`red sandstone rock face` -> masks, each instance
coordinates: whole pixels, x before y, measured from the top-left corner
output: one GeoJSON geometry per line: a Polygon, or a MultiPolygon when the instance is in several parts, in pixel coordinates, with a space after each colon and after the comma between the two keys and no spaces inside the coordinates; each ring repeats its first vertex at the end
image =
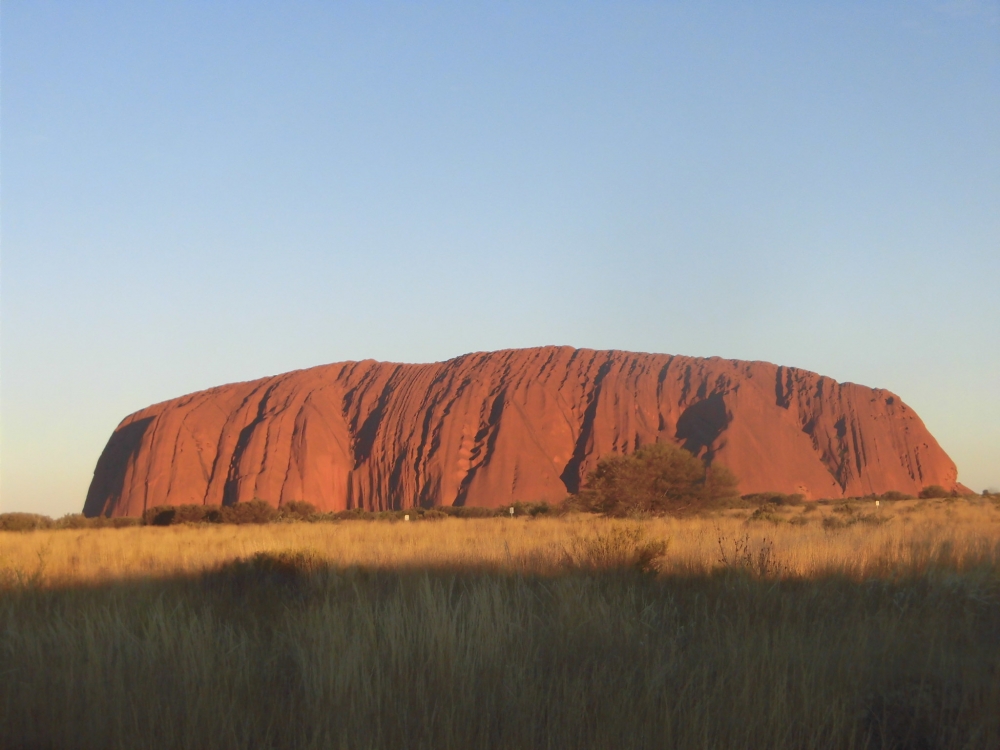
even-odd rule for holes
{"type": "Polygon", "coordinates": [[[914,412],[894,394],[762,362],[547,347],[465,355],[442,363],[411,365],[368,361],[333,364],[208,390],[149,407],[126,418],[115,431],[98,462],[83,510],[86,515],[139,516],[146,508],[168,504],[230,504],[261,498],[274,505],[302,499],[323,510],[400,508],[437,505],[497,506],[516,501],[557,501],[575,491],[602,455],[632,451],[647,442],[670,441],[736,472],[742,493],[764,491],[800,492],[811,498],[851,496],[895,490],[915,493],[928,484],[957,488],[957,469],[914,412]]]}

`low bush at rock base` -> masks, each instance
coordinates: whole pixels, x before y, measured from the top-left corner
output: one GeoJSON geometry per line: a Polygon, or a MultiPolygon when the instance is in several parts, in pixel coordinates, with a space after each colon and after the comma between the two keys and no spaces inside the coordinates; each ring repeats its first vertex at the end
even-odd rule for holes
{"type": "Polygon", "coordinates": [[[946,489],[939,485],[930,485],[923,488],[918,495],[920,499],[928,499],[949,497],[952,493],[949,493],[946,489]]]}
{"type": "Polygon", "coordinates": [[[650,514],[681,514],[697,512],[737,498],[737,478],[722,465],[707,465],[688,451],[668,443],[655,443],[640,448],[633,453],[625,455],[610,455],[600,460],[595,470],[588,475],[581,496],[584,506],[591,510],[614,516],[650,514]]]}

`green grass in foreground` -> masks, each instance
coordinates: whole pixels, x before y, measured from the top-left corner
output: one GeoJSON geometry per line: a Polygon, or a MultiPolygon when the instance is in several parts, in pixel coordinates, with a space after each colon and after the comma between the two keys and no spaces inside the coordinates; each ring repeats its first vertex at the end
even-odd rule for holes
{"type": "Polygon", "coordinates": [[[697,576],[655,576],[632,570],[568,570],[559,576],[445,569],[329,569],[312,557],[285,554],[244,560],[196,577],[59,589],[23,587],[0,591],[0,746],[8,748],[493,748],[984,748],[1000,748],[1000,580],[993,564],[960,572],[938,567],[887,581],[856,582],[835,576],[781,581],[732,570],[697,576]]]}

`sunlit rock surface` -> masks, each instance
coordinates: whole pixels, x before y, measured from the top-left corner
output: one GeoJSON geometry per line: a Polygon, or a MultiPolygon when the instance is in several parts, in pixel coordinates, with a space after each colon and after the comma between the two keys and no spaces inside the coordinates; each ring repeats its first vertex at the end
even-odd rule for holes
{"type": "Polygon", "coordinates": [[[657,441],[670,441],[736,472],[742,493],[764,491],[800,492],[811,498],[853,496],[894,490],[915,493],[928,484],[957,488],[957,469],[912,409],[888,391],[835,381],[811,372],[760,362],[554,347],[467,354],[439,364],[400,364],[369,361],[330,364],[253,381],[221,386],[148,407],[127,417],[114,432],[97,464],[83,511],[88,515],[137,516],[147,508],[167,504],[231,504],[259,498],[275,505],[302,499],[322,510],[401,508],[440,505],[496,506],[516,501],[557,501],[575,491],[600,457],[657,441]]]}

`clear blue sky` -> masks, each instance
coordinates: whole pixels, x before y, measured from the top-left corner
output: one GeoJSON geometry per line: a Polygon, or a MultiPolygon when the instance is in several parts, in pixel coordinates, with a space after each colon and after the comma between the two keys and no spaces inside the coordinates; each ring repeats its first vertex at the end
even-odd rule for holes
{"type": "Polygon", "coordinates": [[[1000,485],[1000,13],[997,2],[815,3],[440,3],[48,2],[5,0],[0,13],[0,253],[0,499],[3,509],[59,514],[80,510],[96,459],[118,421],[135,409],[198,389],[344,359],[434,361],[477,350],[552,344],[766,360],[895,391],[918,411],[974,489],[1000,485]]]}

